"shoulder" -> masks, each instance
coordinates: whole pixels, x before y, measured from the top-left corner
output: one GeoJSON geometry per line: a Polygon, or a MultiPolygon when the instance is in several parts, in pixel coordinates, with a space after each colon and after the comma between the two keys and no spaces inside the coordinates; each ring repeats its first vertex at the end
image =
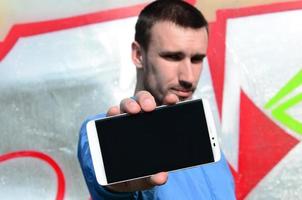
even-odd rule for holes
{"type": "Polygon", "coordinates": [[[100,113],[100,114],[92,116],[87,117],[83,122],[80,129],[80,134],[85,133],[86,131],[86,126],[88,122],[92,120],[101,119],[106,117],[106,114],[104,113],[100,113]]]}
{"type": "Polygon", "coordinates": [[[81,126],[79,133],[78,150],[78,157],[80,162],[84,160],[86,159],[84,158],[90,158],[90,153],[88,141],[86,126],[89,121],[97,119],[101,119],[107,116],[103,113],[93,116],[90,116],[84,120],[84,121],[81,126]]]}
{"type": "Polygon", "coordinates": [[[88,122],[92,120],[101,119],[106,117],[107,116],[103,113],[93,116],[90,116],[85,119],[82,124],[80,129],[79,142],[79,146],[83,146],[87,141],[88,143],[87,138],[87,132],[86,127],[88,122]]]}

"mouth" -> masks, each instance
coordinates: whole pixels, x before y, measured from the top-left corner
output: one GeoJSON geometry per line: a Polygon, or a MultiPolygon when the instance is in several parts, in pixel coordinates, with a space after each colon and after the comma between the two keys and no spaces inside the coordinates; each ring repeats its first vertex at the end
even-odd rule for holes
{"type": "Polygon", "coordinates": [[[180,99],[187,99],[191,97],[193,93],[193,92],[192,90],[188,90],[180,88],[173,88],[172,91],[172,93],[176,94],[180,99]]]}

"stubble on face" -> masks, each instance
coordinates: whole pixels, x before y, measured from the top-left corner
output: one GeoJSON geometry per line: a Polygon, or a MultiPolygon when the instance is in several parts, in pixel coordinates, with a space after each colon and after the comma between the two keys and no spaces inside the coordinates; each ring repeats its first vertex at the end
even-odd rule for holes
{"type": "Polygon", "coordinates": [[[151,30],[151,38],[147,52],[143,52],[143,87],[153,95],[158,105],[163,104],[166,96],[173,95],[177,97],[181,101],[191,99],[198,82],[202,68],[202,63],[206,53],[208,39],[207,32],[205,27],[197,29],[184,28],[170,22],[159,22],[153,26],[151,30]]]}

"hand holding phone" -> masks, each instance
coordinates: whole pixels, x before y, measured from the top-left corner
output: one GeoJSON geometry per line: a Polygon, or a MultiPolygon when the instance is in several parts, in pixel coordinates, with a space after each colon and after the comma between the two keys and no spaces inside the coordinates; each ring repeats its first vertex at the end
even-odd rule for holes
{"type": "MultiPolygon", "coordinates": [[[[87,123],[87,131],[89,144],[97,180],[100,185],[107,185],[119,183],[119,187],[126,189],[140,190],[165,183],[167,176],[159,174],[154,176],[150,176],[162,171],[172,171],[196,166],[216,161],[220,159],[220,151],[218,145],[215,126],[214,125],[212,114],[206,101],[199,99],[189,101],[181,102],[175,105],[158,107],[152,112],[144,112],[134,115],[130,115],[124,114],[107,118],[93,120],[87,123]],[[124,184],[125,180],[128,184],[124,184]]],[[[153,111],[155,104],[154,100],[148,101],[138,95],[137,102],[130,99],[125,99],[121,104],[121,110],[134,114],[141,111],[153,111]]],[[[120,191],[123,191],[115,185],[109,188],[120,191]]],[[[119,112],[117,108],[112,108],[109,114],[113,110],[119,112]]]]}
{"type": "MultiPolygon", "coordinates": [[[[118,115],[124,113],[132,114],[136,114],[142,111],[147,112],[153,111],[156,107],[156,103],[153,97],[149,92],[145,91],[139,91],[135,96],[136,101],[130,98],[125,99],[121,102],[120,106],[114,106],[110,108],[107,113],[107,117],[118,115]]],[[[168,176],[168,172],[162,172],[151,176],[143,178],[116,184],[105,186],[110,190],[117,192],[128,192],[139,191],[149,189],[155,186],[159,186],[167,182],[168,176]]],[[[174,104],[178,102],[178,98],[174,95],[170,95],[165,98],[165,104],[174,104]]]]}

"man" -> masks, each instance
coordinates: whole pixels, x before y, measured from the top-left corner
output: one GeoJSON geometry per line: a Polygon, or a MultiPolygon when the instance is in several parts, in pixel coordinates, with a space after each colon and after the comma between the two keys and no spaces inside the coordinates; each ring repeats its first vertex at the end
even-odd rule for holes
{"type": "MultiPolygon", "coordinates": [[[[136,26],[135,40],[132,44],[132,58],[137,70],[137,80],[134,98],[127,98],[121,101],[120,106],[113,106],[107,111],[107,116],[116,115],[122,113],[136,114],[142,110],[148,112],[154,110],[156,106],[164,104],[173,104],[187,99],[191,99],[198,82],[202,68],[203,61],[207,51],[208,38],[207,23],[205,19],[197,9],[184,1],[174,0],[159,0],[148,5],[140,14],[136,26]]],[[[233,181],[227,164],[223,154],[220,162],[183,170],[168,173],[164,172],[156,174],[148,178],[121,183],[105,187],[98,185],[93,168],[90,153],[85,126],[87,121],[83,125],[81,131],[78,150],[78,155],[85,179],[93,199],[170,199],[174,200],[181,199],[235,199],[233,181]]],[[[101,115],[92,118],[102,117],[101,115]]]]}

